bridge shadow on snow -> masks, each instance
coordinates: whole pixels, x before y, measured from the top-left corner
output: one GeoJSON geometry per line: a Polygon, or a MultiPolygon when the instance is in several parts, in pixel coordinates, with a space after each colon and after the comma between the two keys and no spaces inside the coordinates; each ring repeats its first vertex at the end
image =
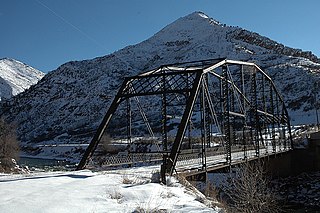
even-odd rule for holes
{"type": "Polygon", "coordinates": [[[74,174],[62,174],[58,175],[52,175],[42,176],[26,177],[17,178],[4,180],[0,180],[0,183],[7,182],[21,181],[26,180],[32,180],[41,179],[54,178],[67,177],[77,179],[85,179],[90,177],[94,177],[92,175],[88,175],[74,174]]]}

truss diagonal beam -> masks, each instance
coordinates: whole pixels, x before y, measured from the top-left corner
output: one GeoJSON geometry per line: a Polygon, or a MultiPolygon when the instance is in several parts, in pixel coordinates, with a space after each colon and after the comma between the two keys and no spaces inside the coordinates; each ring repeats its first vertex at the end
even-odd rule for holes
{"type": "Polygon", "coordinates": [[[111,105],[103,119],[96,132],[85,152],[80,162],[77,167],[77,170],[80,170],[84,168],[87,163],[87,162],[92,155],[98,144],[103,134],[109,123],[111,118],[115,112],[122,100],[121,95],[122,92],[127,85],[129,80],[125,80],[127,81],[124,81],[120,89],[114,99],[111,105]]]}
{"type": "Polygon", "coordinates": [[[186,105],[181,121],[178,128],[177,134],[174,141],[169,158],[166,170],[172,175],[173,172],[176,164],[181,145],[182,139],[184,135],[186,128],[192,112],[192,109],[194,105],[199,92],[200,84],[201,86],[202,76],[202,72],[198,71],[189,96],[186,105]]]}

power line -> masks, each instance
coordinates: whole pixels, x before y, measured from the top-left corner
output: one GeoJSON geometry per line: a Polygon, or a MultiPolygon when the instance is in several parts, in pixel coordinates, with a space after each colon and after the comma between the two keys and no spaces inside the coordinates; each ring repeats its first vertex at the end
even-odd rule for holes
{"type": "Polygon", "coordinates": [[[42,6],[48,10],[54,15],[58,18],[62,20],[65,23],[73,28],[77,31],[79,32],[88,39],[90,40],[103,50],[105,51],[105,49],[102,44],[101,44],[79,28],[66,19],[50,8],[39,0],[34,0],[37,2],[42,6]]]}

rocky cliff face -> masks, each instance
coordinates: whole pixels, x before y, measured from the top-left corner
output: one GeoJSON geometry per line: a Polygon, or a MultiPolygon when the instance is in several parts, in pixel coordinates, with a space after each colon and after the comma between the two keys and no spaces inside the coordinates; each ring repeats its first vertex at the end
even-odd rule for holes
{"type": "Polygon", "coordinates": [[[37,84],[33,86],[27,91],[2,104],[1,111],[9,120],[15,122],[18,126],[19,137],[23,144],[29,147],[26,151],[32,150],[35,154],[55,156],[64,156],[58,151],[45,152],[40,148],[33,147],[46,144],[87,143],[102,119],[124,77],[134,75],[165,64],[213,58],[223,58],[255,62],[271,76],[282,93],[292,115],[293,123],[315,123],[314,108],[314,97],[315,91],[319,91],[318,83],[320,70],[319,58],[311,53],[287,47],[260,35],[237,27],[226,26],[200,12],[195,12],[172,23],[147,40],[135,45],[126,47],[112,54],[89,60],[68,62],[48,74],[37,84]]]}

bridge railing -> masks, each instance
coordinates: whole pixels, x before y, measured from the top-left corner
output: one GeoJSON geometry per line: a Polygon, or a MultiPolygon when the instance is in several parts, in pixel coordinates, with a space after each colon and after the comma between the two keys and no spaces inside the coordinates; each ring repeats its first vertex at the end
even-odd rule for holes
{"type": "Polygon", "coordinates": [[[111,167],[128,165],[132,165],[140,163],[161,163],[163,159],[162,154],[163,153],[132,153],[128,154],[122,154],[106,156],[97,156],[97,161],[99,165],[100,166],[107,167],[111,167]]]}

